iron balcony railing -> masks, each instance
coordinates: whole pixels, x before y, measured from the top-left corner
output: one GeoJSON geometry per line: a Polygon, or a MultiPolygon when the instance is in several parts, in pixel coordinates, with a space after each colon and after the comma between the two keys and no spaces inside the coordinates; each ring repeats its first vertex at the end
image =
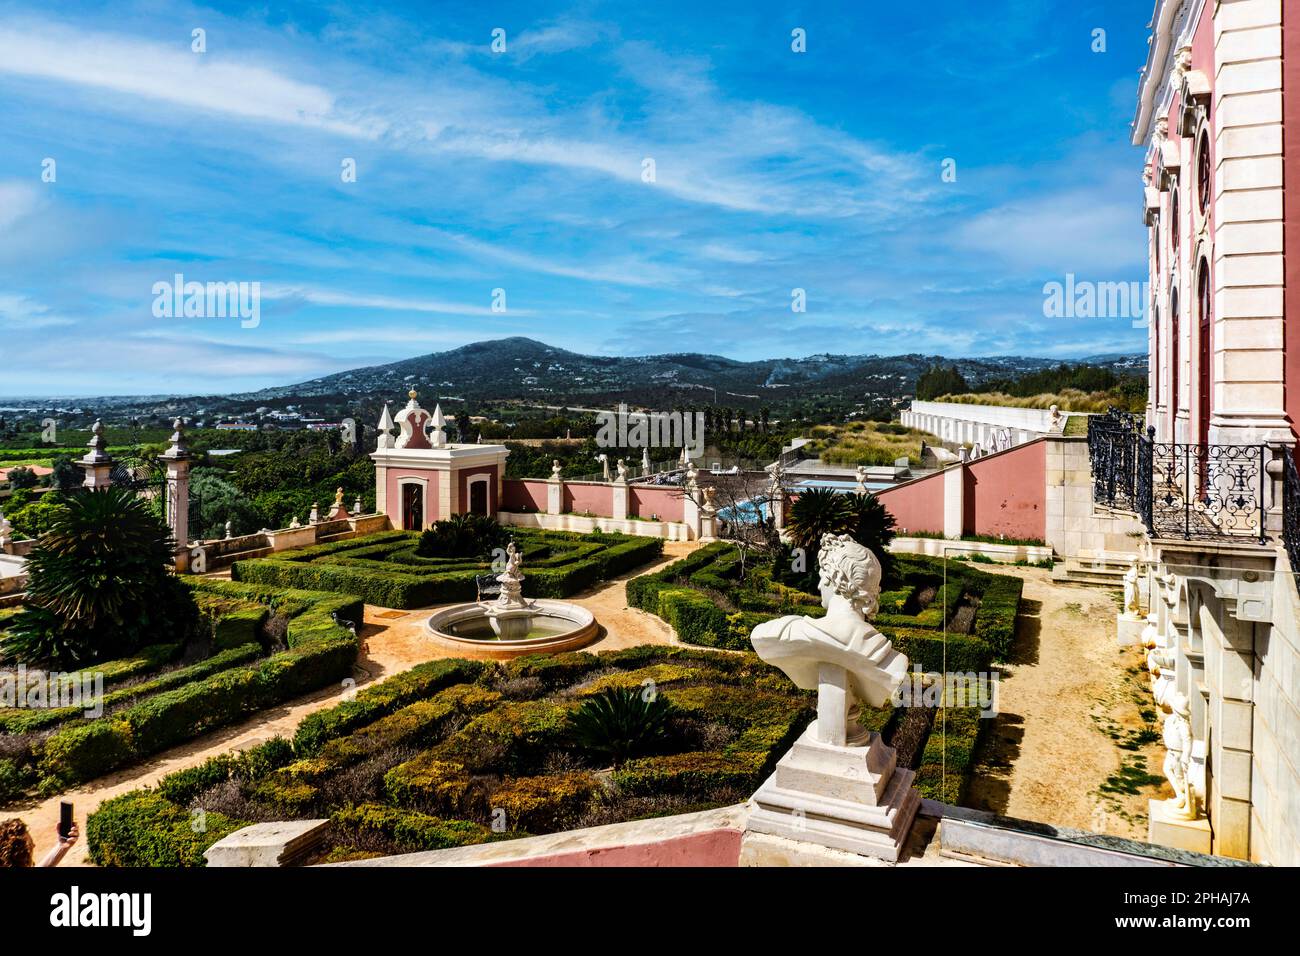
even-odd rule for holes
{"type": "Polygon", "coordinates": [[[1293,572],[1300,572],[1300,471],[1297,467],[1294,456],[1289,449],[1282,456],[1282,538],[1293,572]]]}
{"type": "MultiPolygon", "coordinates": [[[[1267,444],[1164,443],[1155,441],[1154,428],[1143,429],[1135,416],[1113,410],[1089,420],[1088,441],[1095,502],[1138,515],[1152,537],[1177,537],[1187,540],[1253,537],[1263,544],[1267,539],[1268,465],[1273,453],[1267,444]]],[[[1283,530],[1290,549],[1292,542],[1300,543],[1300,517],[1294,519],[1295,530],[1283,530]]],[[[1295,510],[1300,511],[1300,481],[1296,482],[1295,510]]]]}

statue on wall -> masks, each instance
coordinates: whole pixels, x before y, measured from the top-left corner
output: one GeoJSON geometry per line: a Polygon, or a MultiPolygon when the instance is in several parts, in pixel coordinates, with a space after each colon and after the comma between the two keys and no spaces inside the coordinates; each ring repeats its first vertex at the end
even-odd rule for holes
{"type": "Polygon", "coordinates": [[[1139,573],[1138,560],[1135,556],[1124,576],[1123,585],[1124,616],[1131,619],[1141,617],[1140,599],[1138,581],[1139,573]]]}
{"type": "Polygon", "coordinates": [[[1176,693],[1170,702],[1171,712],[1164,718],[1163,741],[1168,752],[1162,768],[1176,795],[1167,802],[1174,817],[1193,821],[1199,815],[1197,797],[1192,779],[1192,764],[1193,742],[1189,719],[1190,711],[1188,699],[1183,693],[1176,693]]]}
{"type": "Polygon", "coordinates": [[[889,701],[907,673],[908,661],[866,618],[876,610],[880,587],[881,566],[871,551],[847,535],[824,535],[819,556],[819,587],[827,614],[821,618],[791,615],[760,624],[752,630],[751,641],[760,658],[782,669],[799,688],[819,690],[817,739],[825,743],[843,745],[862,736],[851,708],[855,699],[877,708],[889,701]]]}

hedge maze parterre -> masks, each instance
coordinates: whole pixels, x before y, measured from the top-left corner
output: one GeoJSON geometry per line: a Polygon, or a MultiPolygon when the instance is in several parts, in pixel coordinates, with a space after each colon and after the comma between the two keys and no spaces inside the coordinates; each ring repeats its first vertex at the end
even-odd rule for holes
{"type": "Polygon", "coordinates": [[[97,664],[86,671],[103,676],[103,714],[87,718],[85,707],[18,706],[0,709],[0,802],[34,789],[43,794],[59,792],[275,705],[350,676],[358,648],[354,627],[362,622],[363,602],[352,596],[189,577],[206,633],[206,654],[195,661],[195,642],[162,643],[146,647],[131,657],[97,664]]]}
{"type": "MultiPolygon", "coordinates": [[[[414,532],[392,531],[285,552],[271,557],[235,562],[231,578],[257,584],[340,592],[354,595],[371,604],[402,610],[476,599],[476,577],[492,570],[489,561],[474,558],[424,557],[416,553],[419,536],[414,532]]],[[[515,528],[512,536],[523,554],[525,597],[563,598],[661,557],[664,543],[660,539],[616,534],[583,534],[515,528]]]]}
{"type": "MultiPolygon", "coordinates": [[[[1020,577],[985,572],[964,562],[909,555],[891,555],[874,623],[915,666],[929,673],[986,673],[1010,652],[1023,584],[1020,577]]],[[[721,541],[701,549],[655,573],[635,577],[627,586],[629,604],[663,617],[685,643],[732,649],[749,648],[749,632],[757,624],[783,614],[821,615],[820,598],[773,580],[768,568],[750,566],[742,579],[742,558],[735,546],[721,541]]],[[[917,770],[916,785],[925,796],[949,803],[961,802],[980,735],[987,724],[976,707],[948,706],[908,715],[900,712],[879,721],[885,737],[898,747],[900,762],[917,770]]]]}
{"type": "Polygon", "coordinates": [[[254,821],[327,817],[333,821],[323,859],[342,860],[389,853],[450,847],[722,805],[745,800],[814,715],[815,700],[751,654],[724,654],[673,647],[645,646],[613,652],[524,657],[508,663],[450,660],[428,662],[359,692],[356,698],[303,719],[292,741],[276,739],[243,754],[223,755],[163,779],[157,788],[135,791],[104,803],[87,824],[93,861],[107,865],[203,865],[203,850],[230,832],[254,821]],[[599,765],[573,738],[568,716],[587,698],[615,685],[640,690],[652,684],[673,709],[669,733],[657,750],[628,760],[612,771],[599,765]]]}

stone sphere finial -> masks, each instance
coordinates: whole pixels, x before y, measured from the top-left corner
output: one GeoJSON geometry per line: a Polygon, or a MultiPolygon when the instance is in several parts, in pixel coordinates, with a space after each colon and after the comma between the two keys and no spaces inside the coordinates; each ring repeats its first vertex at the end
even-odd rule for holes
{"type": "Polygon", "coordinates": [[[408,390],[408,398],[413,401],[417,398],[418,392],[414,389],[408,390]]]}

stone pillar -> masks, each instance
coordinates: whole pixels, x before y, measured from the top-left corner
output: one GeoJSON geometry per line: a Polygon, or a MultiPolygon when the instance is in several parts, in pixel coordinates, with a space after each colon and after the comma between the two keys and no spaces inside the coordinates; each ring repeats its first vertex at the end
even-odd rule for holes
{"type": "Polygon", "coordinates": [[[626,520],[628,516],[629,504],[629,487],[625,475],[621,474],[612,484],[612,508],[611,519],[616,520],[626,520]]]}
{"type": "Polygon", "coordinates": [[[171,447],[159,458],[166,468],[165,519],[171,530],[176,543],[175,566],[178,572],[188,571],[190,567],[189,530],[188,521],[190,454],[186,445],[183,421],[178,417],[174,422],[174,433],[171,439],[171,447]]]}
{"type": "MultiPolygon", "coordinates": [[[[1212,111],[1214,146],[1214,222],[1213,245],[1214,323],[1210,441],[1214,443],[1248,443],[1291,439],[1285,410],[1284,325],[1282,58],[1281,3],[1277,0],[1222,0],[1214,17],[1214,107],[1212,111]]],[[[1184,327],[1195,329],[1200,319],[1195,314],[1195,262],[1188,269],[1190,292],[1184,327]]],[[[1189,144],[1187,163],[1195,164],[1194,144],[1189,144]]],[[[1184,354],[1195,352],[1184,344],[1184,354]]]]}
{"type": "Polygon", "coordinates": [[[548,480],[546,513],[553,515],[560,515],[563,510],[563,498],[564,488],[559,461],[555,460],[553,464],[552,474],[548,480]]]}
{"type": "Polygon", "coordinates": [[[111,473],[113,461],[106,451],[106,443],[103,435],[104,429],[101,421],[97,420],[92,427],[92,436],[88,444],[88,453],[76,462],[85,472],[83,487],[94,490],[105,488],[111,486],[111,473]]]}
{"type": "Polygon", "coordinates": [[[963,533],[964,517],[964,482],[965,466],[961,464],[950,466],[944,471],[944,502],[943,517],[944,537],[951,539],[960,539],[963,533]]]}
{"type": "Polygon", "coordinates": [[[1237,619],[1232,613],[1212,614],[1207,603],[1200,607],[1201,634],[1203,643],[1206,683],[1210,686],[1211,764],[1212,769],[1211,805],[1207,808],[1213,831],[1213,849],[1216,854],[1241,859],[1250,858],[1250,824],[1254,707],[1254,624],[1237,619]]]}

